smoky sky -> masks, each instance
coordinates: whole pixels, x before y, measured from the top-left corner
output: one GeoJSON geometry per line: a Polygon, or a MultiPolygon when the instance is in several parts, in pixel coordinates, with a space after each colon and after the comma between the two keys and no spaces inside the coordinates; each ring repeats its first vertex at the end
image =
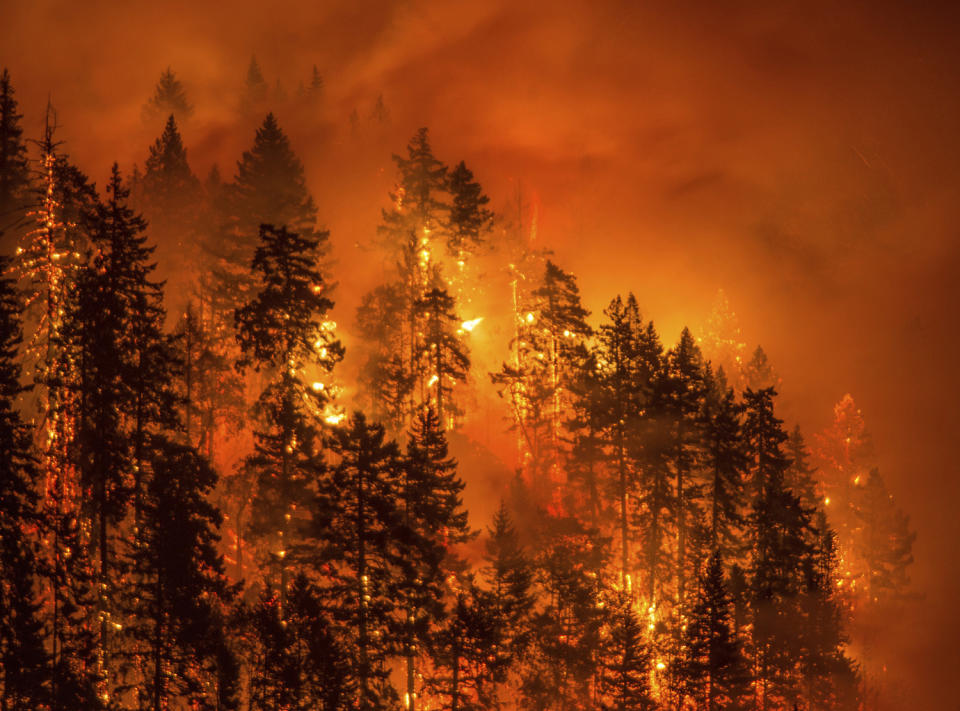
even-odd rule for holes
{"type": "Polygon", "coordinates": [[[186,85],[197,112],[184,131],[192,163],[201,175],[216,161],[228,178],[254,127],[237,129],[232,111],[252,53],[271,84],[279,80],[291,93],[316,64],[326,80],[325,119],[288,126],[345,275],[339,291],[346,305],[355,303],[369,256],[356,247],[370,239],[392,179],[390,157],[419,125],[430,126],[435,150],[445,160],[466,159],[497,206],[507,204],[519,185],[537,213],[538,236],[579,279],[588,305],[596,314],[615,293],[632,290],[667,342],[674,342],[682,326],[702,324],[719,287],[726,291],[750,344],[762,343],[783,379],[783,414],[811,432],[825,426],[843,393],[853,393],[873,434],[885,478],[917,528],[915,588],[927,596],[909,626],[899,625],[901,662],[924,694],[913,708],[933,708],[948,693],[957,667],[960,517],[955,514],[960,488],[956,449],[960,346],[957,328],[960,199],[958,10],[932,3],[836,2],[284,2],[72,2],[4,0],[0,4],[0,64],[10,69],[29,135],[37,135],[48,96],[55,103],[67,152],[100,183],[114,159],[126,168],[142,161],[158,127],[144,127],[139,111],[162,70],[170,65],[186,85]],[[363,117],[381,92],[392,116],[387,135],[351,143],[342,130],[352,109],[363,117]]]}

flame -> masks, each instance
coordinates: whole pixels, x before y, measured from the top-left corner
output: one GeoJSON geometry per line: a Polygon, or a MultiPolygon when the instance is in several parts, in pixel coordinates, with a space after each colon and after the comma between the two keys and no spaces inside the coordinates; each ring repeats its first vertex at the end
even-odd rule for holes
{"type": "Polygon", "coordinates": [[[484,317],[479,317],[474,319],[462,322],[461,327],[464,331],[471,332],[484,320],[484,317]]]}

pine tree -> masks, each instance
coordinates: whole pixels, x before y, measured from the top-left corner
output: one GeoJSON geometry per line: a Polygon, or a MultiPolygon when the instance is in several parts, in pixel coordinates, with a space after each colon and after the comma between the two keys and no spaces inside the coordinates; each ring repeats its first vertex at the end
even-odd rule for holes
{"type": "Polygon", "coordinates": [[[235,314],[237,339],[242,355],[237,365],[265,371],[269,379],[255,406],[259,421],[255,434],[255,451],[246,462],[257,477],[250,533],[269,544],[269,557],[279,577],[274,583],[283,601],[286,587],[286,549],[295,530],[291,523],[298,507],[302,508],[309,501],[308,486],[316,477],[320,464],[316,429],[320,422],[337,423],[340,417],[332,407],[333,388],[328,380],[335,364],[342,358],[343,350],[326,318],[333,304],[327,297],[323,277],[315,266],[320,240],[264,224],[261,230],[261,241],[251,266],[258,283],[258,291],[235,314]]]}
{"type": "Polygon", "coordinates": [[[601,590],[603,584],[596,571],[602,571],[606,562],[605,550],[607,543],[572,517],[560,515],[547,518],[537,562],[540,594],[543,604],[531,618],[534,639],[529,663],[525,665],[521,690],[520,706],[530,709],[573,709],[581,707],[582,699],[588,698],[597,669],[597,653],[602,621],[601,590]]]}
{"type": "Polygon", "coordinates": [[[823,499],[818,493],[818,485],[817,470],[809,461],[809,452],[799,426],[795,427],[786,443],[787,453],[790,463],[787,473],[787,486],[798,495],[804,507],[811,510],[819,509],[823,499]]]}
{"type": "Polygon", "coordinates": [[[681,637],[680,653],[675,663],[680,688],[683,694],[694,700],[698,707],[710,711],[745,709],[750,708],[751,696],[749,668],[738,638],[733,619],[733,601],[724,576],[723,559],[719,551],[714,551],[699,581],[699,589],[681,637]]]}
{"type": "Polygon", "coordinates": [[[226,646],[224,639],[224,612],[232,593],[226,582],[223,559],[217,549],[222,515],[207,500],[216,482],[216,474],[208,463],[191,447],[157,437],[151,448],[150,479],[145,487],[136,540],[130,552],[133,583],[125,589],[130,618],[123,635],[136,643],[137,666],[144,676],[135,683],[139,707],[159,711],[168,708],[174,699],[198,709],[219,709],[221,696],[219,684],[226,646]]]}
{"type": "Polygon", "coordinates": [[[188,99],[185,88],[169,66],[161,75],[153,95],[145,104],[142,111],[143,121],[151,123],[169,116],[178,118],[181,122],[188,120],[192,115],[194,110],[188,99]]]}
{"type": "Polygon", "coordinates": [[[482,192],[482,188],[464,162],[460,161],[448,175],[448,187],[451,197],[448,221],[449,237],[447,243],[448,248],[458,260],[463,260],[466,253],[474,252],[484,244],[486,236],[492,228],[493,212],[488,208],[489,198],[482,192]]]}
{"type": "Polygon", "coordinates": [[[775,388],[779,386],[780,380],[769,361],[768,357],[762,347],[758,346],[755,350],[750,360],[742,371],[742,379],[744,383],[744,388],[756,391],[768,388],[775,388]]]}
{"type": "Polygon", "coordinates": [[[402,617],[398,622],[395,633],[402,643],[407,664],[407,707],[411,711],[415,708],[416,688],[416,664],[422,644],[432,636],[434,629],[440,625],[444,612],[443,605],[444,583],[450,546],[467,541],[471,535],[461,497],[464,485],[457,475],[456,462],[448,456],[447,442],[439,416],[428,406],[417,417],[409,436],[400,499],[402,503],[405,534],[400,551],[400,573],[395,590],[398,598],[404,601],[402,617]]]}
{"type": "Polygon", "coordinates": [[[381,94],[380,92],[370,114],[370,120],[381,124],[388,123],[390,118],[390,113],[384,101],[382,92],[381,94]]]}
{"type": "Polygon", "coordinates": [[[689,330],[684,327],[679,343],[666,354],[664,375],[658,383],[656,395],[662,426],[666,426],[666,459],[674,480],[673,486],[675,499],[673,517],[676,534],[676,553],[675,564],[676,598],[680,615],[684,612],[687,580],[699,567],[701,551],[690,545],[701,515],[699,504],[702,497],[702,486],[697,476],[702,456],[701,447],[703,422],[702,411],[707,390],[702,355],[689,330]]]}
{"type": "Polygon", "coordinates": [[[446,426],[461,412],[452,396],[454,384],[466,382],[470,364],[468,352],[460,337],[464,331],[458,328],[460,320],[453,310],[455,305],[454,299],[443,289],[433,288],[415,302],[414,307],[417,319],[422,325],[423,333],[418,356],[418,370],[429,376],[425,383],[421,383],[421,387],[426,393],[422,399],[434,406],[441,425],[446,426]]]}
{"type": "Polygon", "coordinates": [[[652,405],[653,388],[661,368],[661,348],[652,329],[643,323],[636,300],[631,293],[625,301],[618,295],[603,312],[607,319],[598,330],[595,354],[597,386],[591,406],[608,471],[605,492],[614,503],[613,508],[619,535],[621,589],[630,589],[634,565],[629,546],[634,537],[635,510],[640,476],[643,465],[643,437],[647,423],[642,416],[652,405]]]}
{"type": "Polygon", "coordinates": [[[6,254],[13,250],[9,246],[15,244],[26,221],[30,195],[31,181],[26,146],[23,140],[20,124],[22,117],[19,111],[9,73],[5,68],[0,75],[0,245],[2,253],[6,254]]]}
{"type": "Polygon", "coordinates": [[[350,708],[355,692],[346,653],[335,637],[315,586],[301,573],[291,584],[288,602],[283,613],[278,596],[264,592],[249,614],[248,625],[252,631],[250,698],[252,706],[259,709],[304,711],[319,708],[325,711],[340,711],[350,708]]]}
{"type": "Polygon", "coordinates": [[[318,261],[322,261],[327,252],[328,231],[316,229],[317,211],[313,200],[307,191],[302,163],[296,156],[273,114],[268,114],[256,134],[252,148],[242,154],[233,183],[225,187],[220,211],[222,220],[216,232],[207,241],[205,247],[211,258],[208,293],[215,314],[224,315],[249,299],[255,286],[255,277],[249,271],[249,264],[258,245],[261,226],[265,224],[278,228],[284,227],[305,239],[317,242],[314,248],[318,261]]]}
{"type": "Polygon", "coordinates": [[[22,337],[18,302],[14,281],[8,274],[10,263],[6,257],[0,257],[0,707],[14,711],[24,711],[44,706],[50,699],[50,661],[46,647],[41,604],[36,577],[38,558],[35,541],[27,534],[39,525],[39,502],[35,487],[37,468],[31,445],[31,433],[16,409],[17,398],[24,392],[17,356],[22,337]]]}
{"type": "Polygon", "coordinates": [[[650,680],[651,661],[641,622],[633,607],[633,599],[629,593],[623,591],[611,597],[608,608],[603,640],[598,651],[599,665],[596,694],[598,699],[598,708],[604,711],[652,710],[657,707],[651,695],[650,680]]]}
{"type": "Polygon", "coordinates": [[[800,650],[800,670],[803,680],[801,688],[807,707],[834,711],[847,711],[859,708],[859,691],[860,681],[857,666],[847,655],[845,649],[848,639],[844,630],[844,609],[837,577],[838,553],[835,535],[829,526],[822,511],[817,514],[814,536],[815,541],[803,566],[804,578],[801,600],[803,623],[797,628],[800,650]]]}
{"type": "Polygon", "coordinates": [[[575,277],[548,261],[540,285],[531,293],[514,346],[518,350],[514,364],[504,363],[500,371],[491,376],[503,396],[510,401],[514,426],[519,432],[522,449],[521,461],[537,495],[543,497],[557,477],[561,454],[561,429],[571,396],[569,389],[582,362],[588,358],[586,343],[592,332],[585,320],[589,313],[582,307],[575,277]]]}
{"type": "Polygon", "coordinates": [[[531,643],[531,631],[530,619],[535,603],[534,593],[535,571],[532,562],[524,549],[505,503],[502,503],[494,517],[485,546],[485,565],[483,569],[484,582],[489,593],[489,607],[494,620],[493,625],[495,635],[489,650],[494,660],[490,663],[494,668],[495,696],[503,685],[514,682],[521,669],[521,664],[531,643]]]}
{"type": "Polygon", "coordinates": [[[774,412],[775,390],[769,388],[756,392],[748,389],[744,394],[747,410],[744,428],[755,494],[751,522],[752,545],[750,569],[750,590],[753,659],[757,708],[762,711],[795,702],[798,694],[798,676],[795,665],[798,650],[795,630],[804,623],[799,604],[804,560],[810,555],[811,512],[803,508],[799,499],[785,484],[789,462],[782,449],[787,436],[774,412]]]}
{"type": "Polygon", "coordinates": [[[431,638],[432,671],[426,682],[426,689],[440,699],[440,708],[446,711],[479,711],[493,707],[496,702],[494,680],[496,669],[489,654],[490,646],[497,637],[494,618],[489,607],[489,594],[477,587],[472,577],[458,584],[454,601],[444,616],[442,625],[431,638]]]}
{"type": "Polygon", "coordinates": [[[402,540],[404,514],[401,501],[403,463],[396,443],[386,440],[382,425],[368,424],[363,414],[359,412],[331,433],[329,448],[338,463],[320,479],[307,532],[312,540],[304,557],[321,578],[321,593],[333,617],[341,644],[350,651],[351,677],[356,680],[356,696],[352,703],[357,709],[370,710],[397,703],[396,693],[388,682],[388,660],[396,649],[391,639],[391,624],[404,607],[394,594],[402,552],[397,543],[402,540]]]}
{"type": "Polygon", "coordinates": [[[385,423],[395,435],[401,432],[408,417],[414,386],[414,375],[411,369],[404,338],[407,331],[403,325],[407,315],[406,292],[397,284],[384,284],[366,294],[357,310],[356,321],[359,334],[365,343],[366,358],[360,374],[360,380],[368,404],[367,411],[377,420],[385,423]]]}
{"type": "Polygon", "coordinates": [[[711,376],[711,391],[706,400],[703,435],[703,465],[706,477],[706,495],[711,546],[724,560],[731,560],[744,551],[744,546],[740,534],[740,527],[744,520],[744,481],[749,465],[743,439],[742,422],[744,407],[737,401],[732,388],[726,388],[722,377],[711,376]]]}
{"type": "Polygon", "coordinates": [[[864,589],[867,600],[873,603],[896,601],[906,595],[910,580],[909,568],[914,560],[912,550],[917,533],[911,529],[909,518],[896,504],[893,497],[889,492],[878,470],[873,468],[867,478],[856,514],[859,525],[855,531],[851,547],[856,566],[862,574],[864,589]]]}
{"type": "Polygon", "coordinates": [[[197,262],[200,255],[195,251],[198,223],[202,197],[200,181],[193,174],[187,161],[187,154],[172,113],[167,120],[163,133],[150,148],[150,154],[146,162],[146,169],[140,182],[137,201],[151,227],[151,231],[158,243],[165,247],[160,261],[164,274],[174,277],[189,273],[197,262]]]}
{"type": "Polygon", "coordinates": [[[268,86],[255,56],[251,56],[251,60],[248,68],[240,104],[241,113],[250,114],[262,108],[268,96],[268,86]]]}

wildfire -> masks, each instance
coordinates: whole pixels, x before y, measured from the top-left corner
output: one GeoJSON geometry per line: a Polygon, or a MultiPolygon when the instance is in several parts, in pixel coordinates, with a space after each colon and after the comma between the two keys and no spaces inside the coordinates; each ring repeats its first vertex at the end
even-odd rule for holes
{"type": "Polygon", "coordinates": [[[468,332],[472,332],[484,319],[483,317],[480,317],[462,322],[461,326],[462,330],[468,332]]]}

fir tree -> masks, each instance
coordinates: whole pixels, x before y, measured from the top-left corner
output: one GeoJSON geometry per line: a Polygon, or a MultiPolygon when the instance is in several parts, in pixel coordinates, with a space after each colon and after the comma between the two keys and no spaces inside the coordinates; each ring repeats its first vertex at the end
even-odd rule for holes
{"type": "Polygon", "coordinates": [[[37,468],[31,445],[31,433],[16,409],[16,400],[24,390],[17,356],[22,337],[20,321],[20,305],[16,296],[14,281],[8,276],[9,260],[3,256],[0,260],[0,706],[11,711],[24,711],[44,706],[50,700],[50,674],[36,573],[38,559],[35,541],[27,533],[39,525],[39,502],[35,487],[37,468]]]}
{"type": "Polygon", "coordinates": [[[780,380],[769,361],[768,357],[762,347],[758,346],[743,370],[742,377],[745,389],[756,391],[768,388],[775,388],[779,386],[780,380]]]}
{"type": "Polygon", "coordinates": [[[480,184],[474,180],[473,174],[462,160],[449,172],[447,185],[451,198],[448,220],[449,237],[447,241],[448,248],[453,256],[462,262],[467,254],[475,251],[484,244],[488,233],[492,230],[493,214],[487,206],[490,200],[482,191],[480,184]]]}
{"type": "Polygon", "coordinates": [[[23,140],[20,124],[22,116],[19,112],[9,72],[5,68],[0,75],[0,240],[0,245],[4,254],[13,250],[7,248],[18,240],[20,231],[26,221],[26,215],[30,199],[31,181],[26,146],[23,140]]]}
{"type": "Polygon", "coordinates": [[[303,555],[321,578],[321,594],[331,612],[341,644],[352,651],[350,658],[351,675],[356,681],[355,707],[365,711],[397,703],[396,693],[388,683],[388,661],[396,646],[391,643],[391,622],[404,607],[394,594],[402,552],[397,545],[403,538],[404,514],[401,501],[403,463],[396,443],[386,440],[383,426],[368,423],[362,413],[357,413],[333,432],[329,446],[338,463],[320,479],[307,532],[312,540],[303,555]]]}
{"type": "Polygon", "coordinates": [[[317,211],[312,198],[307,191],[302,164],[296,156],[273,114],[269,114],[257,130],[253,146],[241,156],[233,183],[225,188],[220,208],[222,221],[216,233],[207,241],[206,248],[212,259],[209,294],[215,313],[222,315],[248,300],[255,286],[255,276],[250,273],[248,267],[258,245],[261,225],[267,224],[279,228],[283,227],[317,244],[313,247],[318,260],[322,260],[327,252],[328,231],[316,229],[317,211]]]}
{"type": "Polygon", "coordinates": [[[719,377],[720,389],[713,388],[705,403],[703,438],[703,465],[706,477],[706,494],[711,547],[726,560],[730,560],[743,551],[744,547],[740,534],[740,527],[744,520],[744,480],[748,467],[742,429],[743,405],[736,400],[733,390],[724,386],[723,379],[719,377]]]}
{"type": "Polygon", "coordinates": [[[172,115],[182,122],[189,119],[192,115],[194,110],[188,99],[185,88],[169,66],[161,75],[153,95],[143,107],[142,114],[144,121],[152,123],[172,115]]]}
{"type": "Polygon", "coordinates": [[[799,427],[797,425],[791,433],[786,443],[787,455],[791,463],[787,471],[787,486],[798,495],[804,507],[811,510],[820,508],[822,498],[817,491],[818,487],[817,470],[809,461],[809,452],[799,427]]]}
{"type": "Polygon", "coordinates": [[[859,524],[853,538],[851,550],[856,560],[856,566],[862,573],[867,600],[873,603],[896,601],[906,596],[910,580],[909,568],[914,560],[912,550],[917,533],[911,528],[909,518],[896,504],[893,497],[889,492],[878,470],[874,468],[867,477],[856,514],[859,524]]]}
{"type": "Polygon", "coordinates": [[[283,709],[337,711],[350,708],[355,691],[346,652],[335,638],[315,587],[302,573],[292,583],[286,608],[282,612],[279,597],[265,592],[249,614],[248,624],[252,631],[250,698],[252,705],[259,709],[283,709]]]}
{"type": "Polygon", "coordinates": [[[317,425],[322,421],[339,422],[338,415],[331,409],[332,387],[328,379],[343,350],[326,317],[333,304],[325,295],[324,279],[315,266],[319,240],[267,225],[261,227],[261,241],[251,266],[260,287],[249,302],[238,308],[235,315],[237,339],[242,355],[237,365],[266,371],[269,379],[256,404],[259,423],[255,433],[255,452],[246,463],[257,476],[250,533],[270,544],[269,557],[280,576],[276,583],[283,601],[286,584],[286,548],[295,529],[290,525],[298,507],[303,507],[309,499],[308,486],[316,477],[320,465],[317,438],[317,425]]]}
{"type": "Polygon", "coordinates": [[[702,355],[689,330],[684,327],[679,343],[667,353],[664,376],[660,382],[657,395],[669,430],[668,460],[674,476],[675,507],[674,520],[677,540],[676,557],[676,597],[681,615],[684,610],[687,580],[691,573],[699,568],[698,552],[690,544],[691,534],[698,523],[700,515],[699,502],[702,496],[702,488],[696,476],[702,455],[700,448],[702,436],[702,409],[706,392],[702,355]]]}
{"type": "Polygon", "coordinates": [[[217,549],[220,512],[207,501],[217,479],[211,467],[193,448],[159,438],[153,443],[150,469],[152,474],[145,488],[139,519],[137,540],[130,553],[134,583],[126,589],[131,618],[123,634],[136,642],[138,668],[145,672],[136,689],[140,706],[158,711],[167,708],[175,698],[197,709],[220,709],[220,667],[225,663],[224,610],[232,594],[226,583],[223,560],[217,549]]]}
{"type": "Polygon", "coordinates": [[[523,465],[538,496],[543,496],[557,476],[561,452],[561,429],[571,395],[569,389],[579,367],[587,357],[586,340],[592,333],[586,322],[588,312],[582,307],[575,277],[548,261],[540,285],[531,292],[531,301],[525,305],[515,345],[517,352],[514,364],[504,363],[500,371],[491,376],[503,396],[510,400],[514,425],[521,435],[523,465]]]}
{"type": "Polygon", "coordinates": [[[497,689],[515,680],[531,642],[531,627],[530,620],[535,604],[534,592],[535,572],[533,565],[521,543],[519,534],[504,502],[500,507],[494,517],[485,546],[485,565],[483,569],[484,582],[489,593],[489,608],[494,619],[493,626],[495,636],[490,647],[493,656],[494,676],[497,689]]]}
{"type": "Polygon", "coordinates": [[[653,700],[650,685],[651,658],[644,637],[643,627],[633,607],[632,597],[625,591],[611,598],[604,630],[604,636],[598,651],[599,667],[597,686],[598,707],[603,711],[653,710],[657,706],[653,700]]]}
{"type": "Polygon", "coordinates": [[[723,559],[719,551],[714,551],[699,581],[699,588],[681,637],[680,653],[675,663],[681,693],[694,700],[698,707],[710,711],[745,709],[750,708],[751,698],[749,667],[735,629],[733,615],[733,601],[724,576],[723,559]]]}
{"type": "Polygon", "coordinates": [[[268,93],[268,86],[255,56],[251,56],[245,80],[243,93],[241,99],[240,107],[242,113],[249,114],[261,108],[267,99],[268,93]]]}
{"type": "Polygon", "coordinates": [[[407,663],[407,689],[408,709],[414,710],[416,666],[420,647],[440,624],[444,613],[442,601],[449,546],[468,540],[471,536],[461,496],[464,485],[457,475],[455,461],[448,456],[447,442],[438,415],[428,407],[419,414],[409,435],[400,499],[403,507],[403,524],[405,535],[401,545],[400,572],[396,587],[397,596],[405,602],[402,617],[396,628],[396,634],[402,642],[407,663]]]}
{"type": "Polygon", "coordinates": [[[815,541],[804,564],[804,579],[801,597],[801,608],[804,618],[798,629],[800,652],[800,672],[802,676],[802,695],[807,707],[835,711],[847,711],[859,708],[859,691],[860,681],[857,667],[845,651],[848,640],[844,630],[844,607],[837,582],[838,553],[835,534],[831,530],[823,513],[819,512],[816,519],[815,541]]]}
{"type": "Polygon", "coordinates": [[[423,333],[418,360],[422,363],[417,369],[429,377],[421,386],[428,394],[423,399],[435,407],[440,424],[446,426],[460,411],[452,397],[453,387],[457,382],[462,383],[466,381],[470,365],[469,355],[458,334],[462,334],[462,329],[458,329],[459,319],[454,312],[454,299],[443,289],[433,288],[414,304],[417,320],[422,323],[423,333]]]}

